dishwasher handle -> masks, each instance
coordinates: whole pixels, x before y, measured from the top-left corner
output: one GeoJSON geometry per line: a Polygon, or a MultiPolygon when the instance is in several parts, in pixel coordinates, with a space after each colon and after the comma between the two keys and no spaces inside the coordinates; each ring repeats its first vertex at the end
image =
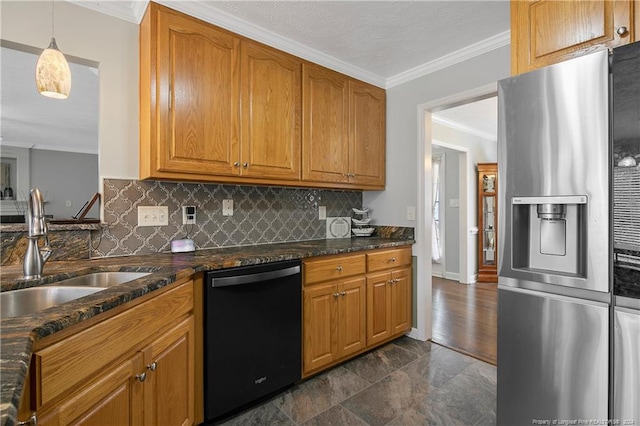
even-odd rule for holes
{"type": "Polygon", "coordinates": [[[293,267],[258,273],[225,277],[214,277],[210,279],[211,285],[213,288],[248,284],[263,281],[286,277],[300,273],[300,265],[293,267]]]}

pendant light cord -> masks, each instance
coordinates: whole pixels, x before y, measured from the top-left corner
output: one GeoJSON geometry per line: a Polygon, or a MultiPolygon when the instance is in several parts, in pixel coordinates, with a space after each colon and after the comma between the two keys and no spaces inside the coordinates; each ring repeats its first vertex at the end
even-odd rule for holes
{"type": "Polygon", "coordinates": [[[52,29],[52,38],[54,38],[54,24],[55,6],[55,0],[52,0],[52,19],[51,23],[52,29]]]}

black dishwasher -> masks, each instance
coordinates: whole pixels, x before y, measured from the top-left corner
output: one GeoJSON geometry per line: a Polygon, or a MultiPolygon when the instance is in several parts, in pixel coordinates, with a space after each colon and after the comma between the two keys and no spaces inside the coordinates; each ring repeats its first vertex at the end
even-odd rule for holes
{"type": "Polygon", "coordinates": [[[204,376],[205,422],[221,417],[301,380],[301,295],[302,291],[300,260],[212,271],[205,273],[204,316],[204,376]]]}

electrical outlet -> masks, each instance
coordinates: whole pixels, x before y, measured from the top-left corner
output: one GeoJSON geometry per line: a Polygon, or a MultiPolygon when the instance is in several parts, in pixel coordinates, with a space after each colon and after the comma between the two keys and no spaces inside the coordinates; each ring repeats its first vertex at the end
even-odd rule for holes
{"type": "Polygon", "coordinates": [[[182,206],[182,222],[184,225],[188,225],[195,224],[196,222],[196,207],[194,206],[182,206]]]}
{"type": "Polygon", "coordinates": [[[70,200],[66,200],[65,202],[65,206],[68,207],[72,207],[72,201],[70,200]]]}
{"type": "Polygon", "coordinates": [[[407,206],[406,219],[409,221],[415,221],[416,219],[416,210],[415,206],[407,206]]]}
{"type": "Polygon", "coordinates": [[[454,208],[459,208],[459,199],[450,199],[449,202],[449,207],[454,208]]]}
{"type": "Polygon", "coordinates": [[[318,208],[319,216],[319,220],[326,220],[327,217],[326,212],[326,206],[319,206],[318,208]]]}
{"type": "Polygon", "coordinates": [[[234,210],[233,204],[233,200],[231,199],[224,199],[222,203],[222,215],[225,216],[233,216],[233,208],[234,210]]]}
{"type": "Polygon", "coordinates": [[[168,226],[168,206],[138,206],[138,226],[168,226]]]}

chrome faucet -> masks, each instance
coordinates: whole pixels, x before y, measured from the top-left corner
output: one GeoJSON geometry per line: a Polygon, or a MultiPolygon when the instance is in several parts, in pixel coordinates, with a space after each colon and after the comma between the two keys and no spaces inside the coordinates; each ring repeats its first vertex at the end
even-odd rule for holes
{"type": "Polygon", "coordinates": [[[30,191],[27,209],[28,238],[28,244],[24,259],[23,270],[25,279],[30,279],[41,278],[44,265],[50,256],[52,251],[49,245],[48,230],[45,218],[43,197],[39,189],[35,188],[30,191]],[[44,237],[44,245],[41,251],[38,245],[40,237],[44,237]]]}

